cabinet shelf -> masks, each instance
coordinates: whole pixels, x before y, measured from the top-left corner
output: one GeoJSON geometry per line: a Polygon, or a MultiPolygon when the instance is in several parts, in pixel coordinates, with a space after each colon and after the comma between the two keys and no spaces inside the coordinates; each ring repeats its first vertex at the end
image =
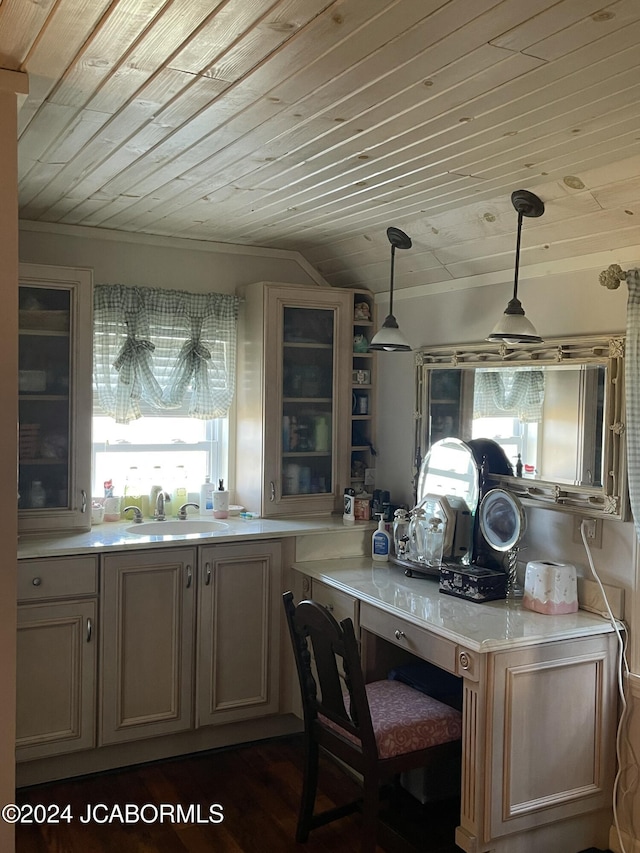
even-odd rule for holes
{"type": "Polygon", "coordinates": [[[64,402],[69,400],[69,394],[52,394],[30,393],[22,393],[18,396],[20,401],[56,402],[64,402]]]}
{"type": "Polygon", "coordinates": [[[64,458],[64,459],[48,457],[38,457],[28,458],[20,457],[20,466],[35,466],[33,465],[41,466],[45,465],[49,466],[56,465],[68,465],[68,459],[64,458]]]}
{"type": "Polygon", "coordinates": [[[19,336],[53,337],[60,337],[69,338],[70,334],[69,330],[58,330],[36,329],[31,329],[19,328],[19,336]]]}
{"type": "Polygon", "coordinates": [[[306,404],[316,404],[320,403],[327,404],[332,404],[332,398],[328,397],[283,397],[283,403],[306,404]]]}
{"type": "Polygon", "coordinates": [[[286,451],[282,453],[283,458],[291,458],[314,457],[331,457],[331,452],[327,451],[286,451]]]}
{"type": "Polygon", "coordinates": [[[375,353],[371,352],[360,352],[354,351],[352,354],[353,357],[356,358],[372,359],[375,353]]]}
{"type": "Polygon", "coordinates": [[[316,342],[291,342],[285,341],[282,345],[286,348],[304,349],[331,350],[334,348],[332,343],[327,344],[316,342]]]}

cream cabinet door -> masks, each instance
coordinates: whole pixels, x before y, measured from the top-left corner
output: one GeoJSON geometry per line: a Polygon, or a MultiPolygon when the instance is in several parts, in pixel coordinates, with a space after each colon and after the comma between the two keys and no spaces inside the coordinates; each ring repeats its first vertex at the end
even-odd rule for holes
{"type": "Polygon", "coordinates": [[[91,502],[92,318],[92,273],[90,269],[20,263],[19,298],[19,375],[18,379],[19,429],[18,526],[21,532],[73,530],[89,530],[91,521],[91,502]]]}
{"type": "Polygon", "coordinates": [[[17,645],[17,741],[16,757],[18,761],[52,756],[95,747],[96,675],[96,645],[95,634],[96,604],[94,600],[85,600],[22,604],[18,608],[17,645]]]}
{"type": "Polygon", "coordinates": [[[168,548],[155,551],[137,551],[105,556],[103,560],[101,597],[103,630],[101,640],[101,709],[99,741],[101,745],[129,741],[187,730],[192,722],[194,612],[195,608],[195,549],[168,548]]]}
{"type": "Polygon", "coordinates": [[[236,545],[207,546],[201,549],[198,630],[197,695],[197,726],[219,724],[276,714],[279,707],[279,672],[281,597],[281,546],[279,542],[266,541],[236,545]]]}
{"type": "Polygon", "coordinates": [[[615,757],[615,635],[611,634],[543,645],[496,654],[492,658],[489,676],[493,683],[491,717],[491,735],[487,744],[487,766],[490,776],[487,809],[490,819],[485,841],[606,808],[611,800],[615,757]]]}
{"type": "Polygon", "coordinates": [[[266,517],[326,514],[342,508],[344,488],[350,485],[351,409],[351,376],[353,292],[334,288],[302,287],[272,283],[256,283],[245,287],[239,334],[239,374],[244,380],[238,384],[237,429],[236,497],[240,503],[266,517]]]}

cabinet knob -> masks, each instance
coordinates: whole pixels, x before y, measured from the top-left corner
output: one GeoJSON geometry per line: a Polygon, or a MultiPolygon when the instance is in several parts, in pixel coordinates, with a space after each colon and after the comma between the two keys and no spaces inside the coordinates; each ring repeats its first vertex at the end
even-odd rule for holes
{"type": "Polygon", "coordinates": [[[92,636],[92,622],[91,618],[87,618],[87,626],[86,641],[87,643],[91,642],[92,636]]]}
{"type": "Polygon", "coordinates": [[[209,585],[211,580],[211,566],[209,562],[205,562],[205,585],[209,585]]]}
{"type": "Polygon", "coordinates": [[[192,581],[192,567],[189,565],[187,565],[186,570],[187,576],[187,580],[186,587],[187,589],[191,587],[192,581]]]}
{"type": "Polygon", "coordinates": [[[40,586],[42,582],[40,577],[34,577],[32,581],[32,585],[36,587],[40,586]]]}
{"type": "Polygon", "coordinates": [[[275,499],[275,485],[273,481],[270,481],[270,501],[274,501],[275,499]]]}
{"type": "Polygon", "coordinates": [[[402,631],[397,629],[394,633],[396,640],[400,640],[405,638],[406,634],[402,631]]]}

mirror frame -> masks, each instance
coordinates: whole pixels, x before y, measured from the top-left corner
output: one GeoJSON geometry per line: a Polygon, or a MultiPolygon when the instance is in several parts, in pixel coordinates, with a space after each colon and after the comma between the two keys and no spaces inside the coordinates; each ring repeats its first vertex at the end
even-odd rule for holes
{"type": "Polygon", "coordinates": [[[607,365],[603,439],[603,485],[599,487],[577,486],[545,480],[531,480],[516,476],[488,475],[488,485],[509,490],[526,505],[548,507],[582,515],[627,520],[629,512],[626,461],[624,377],[625,337],[621,334],[551,339],[538,344],[511,346],[487,342],[455,346],[421,347],[415,355],[416,407],[415,413],[414,472],[416,486],[421,463],[429,448],[430,371],[441,369],[471,369],[488,365],[507,367],[514,364],[525,366],[550,366],[570,363],[581,364],[597,363],[607,365]]]}

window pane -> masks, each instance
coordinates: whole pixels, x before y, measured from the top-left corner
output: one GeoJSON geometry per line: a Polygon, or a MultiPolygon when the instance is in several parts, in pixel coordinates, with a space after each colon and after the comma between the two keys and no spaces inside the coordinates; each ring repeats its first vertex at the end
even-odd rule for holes
{"type": "Polygon", "coordinates": [[[122,496],[129,468],[135,466],[146,487],[158,479],[158,473],[153,469],[160,465],[162,483],[157,483],[170,493],[178,479],[184,484],[185,476],[188,491],[198,496],[200,487],[208,474],[212,482],[225,477],[226,465],[226,419],[204,421],[197,419],[169,417],[142,418],[125,425],[115,423],[111,417],[93,417],[93,497],[103,497],[105,481],[112,481],[114,495],[122,496]]]}

